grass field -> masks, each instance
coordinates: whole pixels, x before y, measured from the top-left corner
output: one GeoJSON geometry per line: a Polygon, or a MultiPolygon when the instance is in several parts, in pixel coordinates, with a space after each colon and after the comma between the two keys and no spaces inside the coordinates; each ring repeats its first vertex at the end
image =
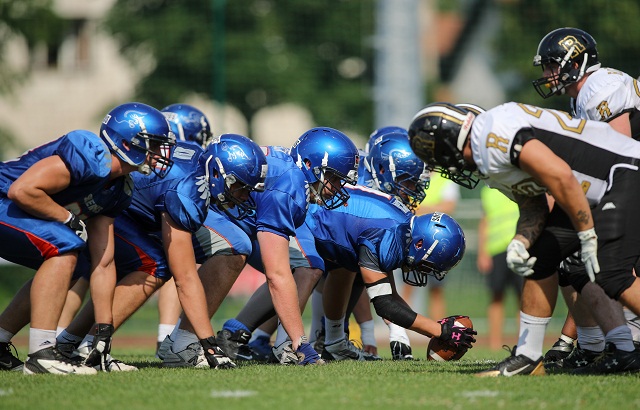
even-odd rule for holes
{"type": "MultiPolygon", "coordinates": [[[[233,370],[221,371],[194,369],[162,369],[158,360],[151,358],[152,349],[119,350],[118,357],[139,366],[141,371],[130,373],[102,373],[95,376],[62,376],[40,375],[32,376],[0,371],[0,409],[57,409],[61,408],[94,409],[283,409],[394,409],[417,408],[450,409],[640,409],[639,375],[582,377],[563,375],[487,379],[474,377],[473,373],[486,368],[503,354],[475,348],[459,362],[441,363],[418,360],[411,362],[343,362],[314,367],[288,367],[276,365],[243,365],[233,370]]],[[[382,356],[390,357],[387,350],[382,356]]]]}
{"type": "MultiPolygon", "coordinates": [[[[167,409],[301,409],[403,409],[407,408],[450,409],[640,409],[640,375],[579,377],[567,375],[481,379],[472,375],[509,355],[506,351],[495,352],[487,349],[485,310],[488,299],[483,282],[471,273],[465,273],[445,286],[448,314],[467,314],[473,318],[480,342],[460,362],[438,363],[426,361],[424,339],[414,345],[414,355],[421,359],[411,362],[391,362],[385,332],[378,334],[381,355],[389,361],[361,363],[331,363],[325,366],[301,368],[272,365],[244,365],[229,371],[186,369],[163,369],[153,355],[158,310],[153,299],[130,319],[114,337],[114,357],[139,366],[140,372],[103,374],[85,377],[40,375],[32,376],[0,371],[0,409],[167,409]]],[[[244,300],[229,298],[213,319],[214,328],[219,330],[224,320],[234,316],[243,305],[244,300]]],[[[557,339],[567,308],[560,303],[547,332],[546,349],[557,339]]],[[[27,353],[27,332],[25,328],[15,339],[20,357],[24,359],[27,353]]],[[[507,324],[507,343],[515,343],[518,323],[512,318],[507,324]]],[[[0,287],[0,309],[4,309],[14,291],[0,287]]],[[[517,305],[513,297],[508,297],[507,312],[517,312],[517,305]]],[[[16,276],[6,275],[17,283],[22,283],[16,276]]],[[[308,325],[308,311],[304,319],[308,325]]]]}

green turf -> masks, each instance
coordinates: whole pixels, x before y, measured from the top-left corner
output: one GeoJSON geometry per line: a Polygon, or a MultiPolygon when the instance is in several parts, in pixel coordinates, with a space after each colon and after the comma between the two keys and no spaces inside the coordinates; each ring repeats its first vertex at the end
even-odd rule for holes
{"type": "Polygon", "coordinates": [[[356,363],[333,363],[320,367],[287,367],[276,365],[245,365],[233,370],[219,371],[204,369],[161,369],[158,361],[150,358],[151,350],[119,350],[119,357],[139,366],[141,371],[133,373],[102,373],[95,376],[64,376],[42,375],[31,376],[0,371],[0,409],[72,408],[81,409],[215,409],[379,409],[422,408],[445,409],[640,409],[639,376],[631,375],[581,377],[566,375],[485,379],[474,377],[473,373],[486,368],[506,354],[473,348],[460,362],[438,363],[421,360],[410,362],[395,362],[391,361],[356,363]]]}

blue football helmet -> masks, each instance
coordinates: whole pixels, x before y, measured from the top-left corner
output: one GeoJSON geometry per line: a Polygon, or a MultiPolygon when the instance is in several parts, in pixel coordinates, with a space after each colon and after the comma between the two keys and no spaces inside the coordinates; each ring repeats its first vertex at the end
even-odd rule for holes
{"type": "Polygon", "coordinates": [[[311,191],[315,196],[315,202],[329,209],[334,209],[344,204],[350,196],[343,185],[348,184],[355,185],[357,181],[357,172],[359,161],[359,152],[355,145],[343,132],[327,127],[317,127],[308,131],[298,138],[292,147],[290,153],[297,165],[304,173],[311,191]],[[327,195],[323,195],[325,188],[331,193],[327,195]],[[314,186],[315,182],[319,182],[318,186],[314,186]]]}
{"type": "Polygon", "coordinates": [[[161,111],[167,119],[172,130],[178,140],[194,142],[204,148],[212,138],[210,123],[205,115],[199,109],[187,104],[172,104],[162,109],[161,111]]]}
{"type": "Polygon", "coordinates": [[[267,172],[267,160],[263,151],[255,142],[244,136],[236,134],[223,134],[213,139],[207,146],[200,160],[205,162],[210,191],[213,204],[230,216],[236,219],[241,219],[255,214],[256,205],[255,200],[250,196],[253,191],[262,192],[265,188],[264,184],[267,172]],[[234,213],[229,210],[235,208],[234,213]]]}
{"type": "Polygon", "coordinates": [[[365,146],[364,152],[368,155],[370,151],[376,140],[381,136],[388,133],[395,132],[407,133],[407,130],[401,127],[397,126],[387,126],[376,129],[372,132],[369,137],[368,141],[365,146]]]}
{"type": "Polygon", "coordinates": [[[433,276],[438,280],[442,280],[448,272],[458,264],[464,255],[466,244],[464,232],[460,226],[453,218],[446,214],[436,212],[429,214],[411,217],[410,232],[411,240],[403,271],[403,279],[407,284],[415,286],[425,286],[429,275],[433,276]]]}
{"type": "Polygon", "coordinates": [[[407,133],[392,132],[384,134],[378,138],[367,156],[364,160],[378,189],[383,192],[399,197],[413,212],[426,196],[425,190],[429,187],[429,172],[423,161],[419,159],[411,149],[407,133]]]}
{"type": "Polygon", "coordinates": [[[132,102],[120,105],[111,110],[104,118],[100,130],[100,135],[111,151],[122,160],[131,165],[137,167],[139,172],[149,176],[153,172],[162,178],[168,173],[173,164],[171,158],[171,148],[175,143],[175,137],[164,115],[156,109],[143,103],[132,102]]]}

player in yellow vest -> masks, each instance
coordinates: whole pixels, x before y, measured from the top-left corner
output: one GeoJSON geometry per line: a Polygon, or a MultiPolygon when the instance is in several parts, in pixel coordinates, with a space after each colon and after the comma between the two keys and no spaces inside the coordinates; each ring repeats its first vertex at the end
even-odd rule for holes
{"type": "Polygon", "coordinates": [[[509,243],[514,236],[519,215],[518,205],[497,190],[484,186],[481,190],[481,199],[483,214],[479,224],[478,233],[479,237],[478,244],[477,267],[479,272],[486,276],[487,285],[491,293],[491,299],[487,311],[489,326],[489,347],[494,350],[501,349],[504,320],[504,300],[505,290],[512,286],[519,300],[522,290],[523,278],[515,274],[506,265],[506,250],[509,243]]]}

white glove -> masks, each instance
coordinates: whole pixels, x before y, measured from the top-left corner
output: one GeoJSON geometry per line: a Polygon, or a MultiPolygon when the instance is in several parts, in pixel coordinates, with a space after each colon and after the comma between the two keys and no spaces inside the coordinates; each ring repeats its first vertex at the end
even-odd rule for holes
{"type": "Polygon", "coordinates": [[[74,231],[76,235],[86,242],[88,237],[85,223],[74,214],[71,212],[69,212],[69,216],[64,224],[74,231]]]}
{"type": "Polygon", "coordinates": [[[592,228],[587,230],[579,232],[577,234],[581,244],[581,258],[591,282],[595,282],[595,275],[599,273],[600,269],[597,257],[597,236],[594,228],[592,228]]]}
{"type": "Polygon", "coordinates": [[[533,267],[537,259],[536,257],[531,257],[527,251],[523,242],[517,239],[513,239],[507,247],[507,257],[506,255],[507,266],[515,273],[524,277],[529,276],[534,273],[533,267]]]}

